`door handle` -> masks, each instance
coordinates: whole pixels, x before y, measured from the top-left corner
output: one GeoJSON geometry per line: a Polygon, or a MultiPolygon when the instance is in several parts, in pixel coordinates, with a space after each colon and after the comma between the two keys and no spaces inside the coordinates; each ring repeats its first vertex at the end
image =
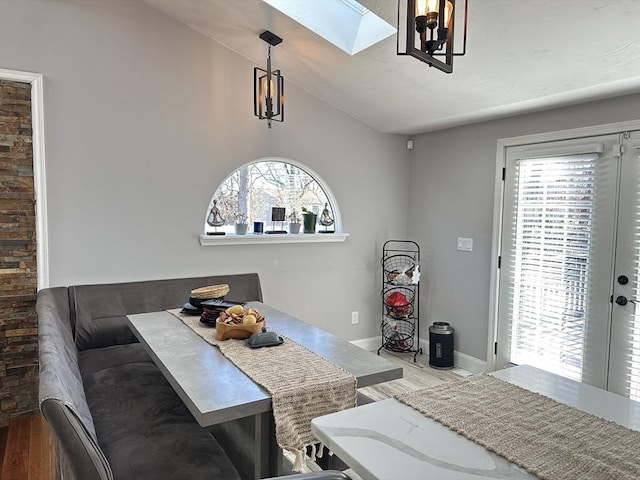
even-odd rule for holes
{"type": "Polygon", "coordinates": [[[624,306],[628,304],[626,303],[631,303],[636,304],[636,300],[631,299],[627,299],[627,297],[620,295],[615,299],[615,303],[620,306],[624,306]]]}

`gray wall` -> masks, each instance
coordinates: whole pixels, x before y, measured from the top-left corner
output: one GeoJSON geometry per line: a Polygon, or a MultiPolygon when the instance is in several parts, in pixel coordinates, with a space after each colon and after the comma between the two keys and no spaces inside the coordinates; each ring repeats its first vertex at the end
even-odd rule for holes
{"type": "Polygon", "coordinates": [[[380,275],[379,259],[385,239],[409,237],[419,242],[423,251],[423,333],[433,320],[451,321],[457,329],[458,350],[484,360],[486,348],[496,139],[506,137],[639,118],[638,95],[416,136],[410,163],[403,137],[381,134],[287,83],[287,121],[270,129],[252,116],[252,63],[137,0],[0,0],[0,67],[44,74],[45,118],[51,285],[122,281],[207,274],[257,271],[261,275],[266,302],[349,339],[378,336],[380,275]],[[332,188],[342,212],[344,229],[352,236],[343,244],[325,244],[201,247],[198,242],[210,196],[227,175],[243,163],[265,157],[293,158],[319,173],[332,188]],[[474,237],[473,253],[455,251],[457,236],[474,237]],[[360,326],[349,324],[353,310],[360,310],[360,326]]]}
{"type": "Polygon", "coordinates": [[[432,321],[448,321],[456,328],[456,350],[480,359],[486,360],[490,290],[490,277],[497,139],[631,120],[640,119],[640,94],[622,97],[466,126],[417,136],[411,160],[408,236],[419,242],[423,251],[424,281],[421,285],[421,305],[423,332],[432,321]],[[474,239],[473,252],[457,251],[457,237],[470,237],[474,239]]]}
{"type": "Polygon", "coordinates": [[[351,340],[379,334],[379,259],[383,242],[390,237],[406,237],[409,159],[403,137],[380,134],[288,82],[286,122],[270,129],[252,115],[252,63],[141,2],[130,0],[89,1],[67,0],[1,0],[0,5],[0,68],[37,72],[44,75],[46,161],[50,246],[50,280],[51,286],[256,271],[261,275],[265,302],[351,340]],[[201,247],[198,241],[211,195],[227,175],[242,164],[263,157],[282,157],[302,162],[318,173],[332,189],[341,210],[344,230],[351,235],[344,244],[315,244],[201,247]],[[351,326],[351,311],[360,311],[360,325],[351,326]]]}

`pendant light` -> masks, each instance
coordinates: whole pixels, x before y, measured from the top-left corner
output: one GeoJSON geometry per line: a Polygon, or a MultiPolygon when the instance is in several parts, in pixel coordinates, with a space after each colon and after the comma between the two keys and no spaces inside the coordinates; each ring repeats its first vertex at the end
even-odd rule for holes
{"type": "Polygon", "coordinates": [[[279,44],[283,41],[281,38],[269,31],[265,31],[258,37],[268,44],[268,53],[266,70],[258,67],[254,67],[254,115],[263,120],[267,120],[268,128],[271,128],[272,121],[284,122],[284,79],[279,70],[272,70],[271,61],[271,47],[279,44]]]}
{"type": "Polygon", "coordinates": [[[452,73],[453,56],[463,56],[466,52],[467,16],[468,0],[399,0],[398,17],[398,55],[410,55],[446,73],[452,73]],[[454,52],[454,34],[457,27],[463,30],[463,48],[461,52],[454,52]],[[464,6],[464,15],[456,14],[456,8],[464,6]],[[455,26],[456,18],[465,20],[462,26],[455,26]]]}

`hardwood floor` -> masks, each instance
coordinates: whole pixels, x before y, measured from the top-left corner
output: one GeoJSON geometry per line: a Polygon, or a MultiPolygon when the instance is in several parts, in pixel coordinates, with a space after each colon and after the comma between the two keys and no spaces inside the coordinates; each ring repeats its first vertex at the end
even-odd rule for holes
{"type": "Polygon", "coordinates": [[[59,480],[56,444],[48,425],[40,413],[12,420],[9,425],[0,428],[0,479],[5,480],[59,480]]]}
{"type": "MultiPolygon", "coordinates": [[[[14,420],[8,426],[0,427],[0,480],[59,480],[56,444],[48,425],[40,413],[14,420]]],[[[459,377],[450,370],[437,370],[428,366],[428,355],[419,355],[414,365],[412,355],[382,351],[381,355],[403,367],[403,378],[375,386],[359,389],[362,393],[375,400],[381,400],[402,392],[415,390],[447,381],[459,377]]],[[[309,461],[307,471],[314,471],[320,468],[309,461]]],[[[353,471],[346,471],[355,480],[360,479],[353,471]]]]}

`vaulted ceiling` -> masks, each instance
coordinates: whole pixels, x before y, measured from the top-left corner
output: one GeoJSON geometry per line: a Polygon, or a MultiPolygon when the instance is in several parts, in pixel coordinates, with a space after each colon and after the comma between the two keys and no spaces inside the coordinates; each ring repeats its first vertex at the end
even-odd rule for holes
{"type": "MultiPolygon", "coordinates": [[[[272,50],[274,66],[282,71],[287,80],[381,132],[415,134],[495,118],[640,91],[640,0],[469,0],[467,54],[454,60],[453,74],[445,74],[413,58],[396,55],[396,35],[392,36],[353,56],[346,53],[260,0],[143,0],[151,5],[247,58],[257,66],[265,67],[266,44],[257,37],[264,30],[270,30],[284,39],[283,43],[272,50]]],[[[363,5],[395,27],[397,23],[397,0],[359,0],[363,5]]],[[[328,0],[299,0],[321,4],[328,0]]]]}

